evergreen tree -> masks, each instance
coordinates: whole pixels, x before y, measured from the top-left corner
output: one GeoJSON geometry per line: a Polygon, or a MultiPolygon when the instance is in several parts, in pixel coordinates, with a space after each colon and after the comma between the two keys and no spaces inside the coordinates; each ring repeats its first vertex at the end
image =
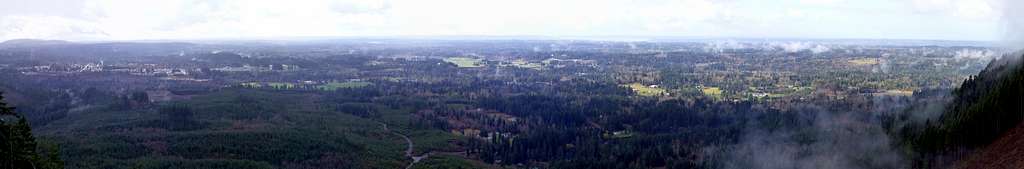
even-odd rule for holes
{"type": "Polygon", "coordinates": [[[167,127],[174,130],[183,130],[187,129],[194,128],[195,123],[193,119],[194,114],[192,109],[186,105],[182,104],[172,104],[160,108],[159,113],[167,116],[167,127]]]}
{"type": "Polygon", "coordinates": [[[28,169],[63,168],[63,163],[58,154],[59,150],[55,148],[50,149],[49,153],[44,159],[36,150],[38,147],[34,136],[32,135],[30,126],[25,117],[15,113],[13,108],[7,106],[3,99],[2,93],[0,93],[0,169],[20,169],[24,168],[28,169]]]}

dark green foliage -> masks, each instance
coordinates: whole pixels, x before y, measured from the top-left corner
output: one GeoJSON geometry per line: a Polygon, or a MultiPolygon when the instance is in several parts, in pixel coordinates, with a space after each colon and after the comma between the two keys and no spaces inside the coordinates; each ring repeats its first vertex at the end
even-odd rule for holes
{"type": "Polygon", "coordinates": [[[414,169],[475,169],[486,168],[481,164],[479,162],[475,163],[462,159],[462,157],[445,155],[435,155],[417,164],[412,167],[414,169]]]}
{"type": "Polygon", "coordinates": [[[7,103],[4,102],[4,97],[2,92],[0,92],[0,115],[12,115],[10,116],[16,115],[13,107],[9,107],[8,108],[7,103]]]}
{"type": "Polygon", "coordinates": [[[0,93],[0,168],[6,169],[9,168],[13,169],[28,168],[54,169],[63,168],[63,163],[59,157],[59,150],[54,146],[47,146],[44,148],[39,147],[26,118],[14,112],[14,108],[8,107],[3,101],[2,93],[0,93]],[[38,150],[44,150],[43,154],[37,153],[38,150]]]}
{"type": "MultiPolygon", "coordinates": [[[[129,94],[124,95],[120,95],[113,99],[113,103],[109,105],[109,109],[114,111],[125,110],[130,110],[135,108],[139,108],[147,106],[150,102],[149,97],[147,93],[143,91],[136,91],[129,94]]],[[[88,88],[86,92],[90,92],[88,88]]]]}
{"type": "Polygon", "coordinates": [[[180,104],[173,104],[164,106],[159,109],[159,114],[166,116],[165,124],[168,129],[177,130],[184,130],[198,128],[197,123],[193,118],[194,114],[192,108],[186,105],[180,104]]]}
{"type": "Polygon", "coordinates": [[[131,99],[136,102],[139,103],[147,103],[150,101],[147,93],[143,91],[136,91],[131,94],[131,99]]]}
{"type": "Polygon", "coordinates": [[[571,104],[569,98],[560,97],[545,95],[523,95],[509,97],[491,98],[485,99],[480,103],[481,107],[489,108],[519,116],[531,116],[536,117],[548,124],[564,126],[575,126],[583,124],[585,120],[585,114],[571,104]]]}
{"type": "MultiPolygon", "coordinates": [[[[72,97],[68,94],[62,91],[55,91],[43,88],[39,88],[34,86],[22,87],[16,89],[6,90],[10,93],[5,93],[9,96],[17,96],[22,103],[32,103],[30,104],[20,104],[17,110],[17,114],[25,117],[31,124],[39,126],[45,125],[51,122],[65,117],[67,113],[71,108],[72,97]]],[[[7,81],[0,81],[0,86],[5,86],[8,84],[2,84],[7,81]]],[[[14,115],[13,111],[7,115],[14,115]]],[[[4,87],[0,87],[1,91],[4,87]]]]}
{"type": "Polygon", "coordinates": [[[342,103],[344,104],[339,104],[336,108],[337,111],[352,114],[360,117],[367,118],[379,118],[380,116],[378,108],[374,104],[362,103],[342,103]]]}
{"type": "MultiPolygon", "coordinates": [[[[319,101],[305,101],[316,95],[275,91],[271,92],[246,89],[218,91],[188,100],[138,108],[128,111],[90,110],[67,119],[90,127],[73,126],[59,122],[47,128],[49,132],[66,132],[59,135],[50,135],[61,141],[69,168],[257,168],[394,168],[403,166],[402,151],[405,145],[400,138],[383,131],[377,123],[343,112],[337,112],[328,106],[319,107],[319,101]]],[[[366,104],[378,108],[384,106],[366,104]]]]}
{"type": "Polygon", "coordinates": [[[60,145],[52,142],[44,141],[39,142],[37,151],[40,153],[40,160],[45,161],[41,163],[39,168],[54,169],[60,169],[64,168],[64,163],[61,157],[61,150],[60,145]]]}
{"type": "Polygon", "coordinates": [[[954,99],[943,115],[936,120],[928,122],[922,126],[908,126],[901,129],[901,133],[905,138],[905,143],[917,151],[926,154],[939,154],[952,152],[964,149],[971,149],[980,147],[990,144],[1009,130],[1019,125],[1024,118],[1024,74],[1023,59],[1010,57],[1000,60],[995,60],[983,71],[978,75],[966,80],[959,89],[954,92],[954,99]]]}
{"type": "Polygon", "coordinates": [[[299,132],[265,132],[231,133],[189,134],[176,135],[163,139],[176,141],[168,143],[168,148],[166,153],[190,159],[215,158],[235,158],[270,162],[279,165],[283,162],[294,161],[303,161],[309,159],[316,159],[322,156],[338,152],[350,151],[354,152],[365,151],[364,149],[351,143],[341,133],[324,133],[316,131],[303,131],[299,132]],[[222,145],[216,147],[209,145],[222,145]]]}
{"type": "MultiPolygon", "coordinates": [[[[607,98],[598,98],[584,104],[575,104],[568,99],[542,95],[485,100],[480,104],[505,112],[527,118],[536,118],[544,121],[527,131],[513,137],[496,134],[491,139],[468,143],[479,151],[479,157],[484,161],[508,165],[523,164],[534,166],[531,162],[542,161],[551,162],[549,167],[556,168],[640,168],[663,167],[682,168],[711,167],[708,161],[695,158],[703,154],[701,147],[732,144],[741,133],[747,119],[775,119],[786,118],[780,114],[762,114],[766,117],[753,117],[750,103],[743,102],[735,103],[715,102],[702,99],[689,100],[685,99],[670,99],[656,102],[652,100],[634,100],[607,98]],[[586,123],[598,123],[603,128],[593,128],[594,124],[586,123]],[[593,116],[603,116],[596,122],[593,116]],[[589,106],[597,106],[603,109],[594,109],[589,106]]],[[[791,126],[798,123],[787,121],[781,121],[774,124],[780,126],[791,126]]]]}
{"type": "MultiPolygon", "coordinates": [[[[153,69],[146,62],[190,73],[168,79],[123,72],[77,72],[62,60],[53,62],[53,56],[26,57],[25,51],[0,52],[0,66],[21,67],[50,65],[69,74],[51,76],[26,74],[21,71],[0,72],[0,87],[18,86],[20,109],[40,131],[37,135],[58,138],[71,168],[399,168],[411,161],[402,154],[407,142],[391,132],[405,134],[415,143],[414,154],[433,153],[413,168],[482,168],[478,160],[516,167],[562,168],[717,168],[715,155],[735,144],[749,127],[771,132],[816,127],[807,115],[819,111],[780,112],[808,100],[825,100],[816,93],[845,97],[892,89],[916,88],[924,85],[944,87],[963,77],[945,70],[976,71],[958,67],[969,62],[958,59],[928,59],[915,65],[919,59],[898,54],[884,58],[892,70],[876,72],[843,64],[848,54],[873,56],[906,49],[898,48],[863,49],[856,52],[815,54],[808,52],[778,54],[775,50],[735,49],[713,52],[685,49],[701,43],[629,43],[638,49],[621,50],[619,43],[504,41],[498,43],[471,41],[412,43],[385,40],[383,44],[366,45],[364,41],[346,41],[327,45],[269,46],[170,45],[146,47],[155,52],[142,52],[127,45],[102,45],[93,52],[68,52],[72,63],[94,63],[97,55],[112,68],[153,69]],[[486,59],[487,68],[457,68],[438,57],[469,55],[486,59]],[[621,84],[659,85],[671,95],[643,98],[621,84]],[[323,91],[315,88],[326,83],[347,81],[370,82],[370,86],[323,91]],[[295,84],[296,88],[237,89],[239,82],[295,84]],[[501,65],[514,58],[544,65],[537,69],[501,65]],[[721,97],[706,98],[698,86],[718,87],[725,91],[721,97]],[[225,68],[247,67],[248,71],[221,71],[225,68]],[[9,58],[22,58],[33,62],[13,63],[9,58]],[[765,98],[751,99],[753,94],[774,94],[765,98]],[[650,52],[653,46],[667,52],[650,52]],[[927,60],[959,60],[942,63],[927,60]],[[936,69],[937,65],[959,65],[936,69]],[[112,49],[129,52],[100,52],[112,49]]],[[[796,145],[824,141],[814,131],[793,134],[796,145]]],[[[42,141],[36,146],[46,160],[56,156],[42,141]]],[[[965,90],[964,95],[977,95],[965,90]]]]}
{"type": "Polygon", "coordinates": [[[245,160],[219,159],[188,160],[180,159],[158,160],[150,159],[145,159],[131,166],[134,168],[163,169],[196,169],[200,168],[207,169],[269,169],[274,168],[270,164],[245,160]]]}

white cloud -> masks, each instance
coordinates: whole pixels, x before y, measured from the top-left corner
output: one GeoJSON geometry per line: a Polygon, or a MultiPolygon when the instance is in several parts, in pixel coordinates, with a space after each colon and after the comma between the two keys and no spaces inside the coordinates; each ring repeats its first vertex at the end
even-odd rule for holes
{"type": "Polygon", "coordinates": [[[799,2],[804,4],[823,5],[836,5],[844,2],[847,0],[799,0],[799,2]]]}
{"type": "Polygon", "coordinates": [[[97,28],[96,24],[89,22],[61,17],[51,16],[30,16],[10,15],[0,18],[0,39],[42,38],[47,39],[105,39],[106,33],[102,30],[97,28]]]}
{"type": "Polygon", "coordinates": [[[97,25],[98,29],[109,32],[112,39],[213,38],[293,36],[348,36],[371,35],[627,35],[639,32],[652,32],[647,34],[681,32],[729,18],[730,10],[721,5],[727,1],[698,0],[658,0],[654,1],[586,0],[549,1],[543,0],[499,1],[464,0],[347,0],[343,1],[321,0],[302,0],[283,3],[273,0],[232,0],[210,1],[189,0],[173,1],[117,0],[87,0],[80,19],[63,18],[88,25],[97,25]]]}
{"type": "Polygon", "coordinates": [[[983,20],[997,20],[999,15],[996,6],[996,1],[992,0],[913,0],[909,1],[916,11],[923,13],[934,15],[946,15],[968,19],[983,20]]]}
{"type": "MultiPolygon", "coordinates": [[[[39,12],[29,14],[1,13],[0,38],[23,37],[72,39],[89,38],[124,39],[165,39],[315,36],[432,35],[553,35],[557,36],[624,35],[797,37],[842,38],[859,37],[868,38],[891,37],[878,34],[896,34],[905,37],[929,37],[924,35],[956,31],[969,25],[936,26],[933,30],[918,30],[907,28],[886,30],[863,26],[877,19],[908,18],[906,22],[889,22],[884,28],[930,24],[910,16],[898,15],[882,18],[876,14],[859,8],[891,8],[892,4],[873,0],[859,1],[837,0],[793,0],[773,1],[749,0],[560,0],[520,0],[514,1],[486,0],[298,0],[285,2],[276,0],[72,0],[81,6],[79,12],[43,9],[38,11],[65,11],[51,15],[39,12]],[[858,6],[856,11],[844,7],[847,6],[858,6]],[[906,30],[921,31],[926,33],[905,32],[906,30]],[[33,27],[29,32],[22,27],[33,27]],[[94,31],[72,31],[73,29],[94,31]]],[[[906,0],[910,11],[938,18],[947,17],[954,22],[988,20],[997,14],[989,0],[906,0]]]]}

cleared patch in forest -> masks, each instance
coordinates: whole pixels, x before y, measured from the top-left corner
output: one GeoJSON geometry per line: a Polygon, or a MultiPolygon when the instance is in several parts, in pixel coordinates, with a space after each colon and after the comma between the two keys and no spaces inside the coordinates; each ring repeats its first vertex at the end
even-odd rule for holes
{"type": "Polygon", "coordinates": [[[716,97],[721,95],[723,91],[720,88],[716,87],[702,87],[702,90],[701,90],[704,95],[716,97]]]}
{"type": "Polygon", "coordinates": [[[639,95],[644,96],[657,96],[666,95],[668,94],[666,90],[657,86],[658,85],[644,85],[640,83],[630,83],[622,86],[627,87],[633,90],[633,91],[639,95]]]}
{"type": "Polygon", "coordinates": [[[540,63],[530,62],[522,60],[516,60],[511,62],[513,66],[519,67],[519,68],[538,69],[542,68],[544,65],[540,63]]]}
{"type": "Polygon", "coordinates": [[[332,82],[323,85],[317,86],[317,89],[329,91],[332,91],[343,88],[359,88],[368,86],[373,84],[374,83],[366,82],[332,82]]]}
{"type": "Polygon", "coordinates": [[[485,65],[482,63],[482,59],[471,58],[463,57],[454,57],[450,58],[445,58],[444,61],[447,62],[455,64],[457,67],[464,68],[469,68],[482,67],[485,65]]]}
{"type": "Polygon", "coordinates": [[[859,65],[857,66],[864,65],[875,65],[879,63],[879,59],[875,58],[861,58],[857,59],[852,59],[847,62],[853,65],[859,65]]]}
{"type": "Polygon", "coordinates": [[[277,89],[291,89],[296,87],[296,85],[292,83],[278,82],[271,82],[267,84],[269,85],[267,86],[277,89]]]}

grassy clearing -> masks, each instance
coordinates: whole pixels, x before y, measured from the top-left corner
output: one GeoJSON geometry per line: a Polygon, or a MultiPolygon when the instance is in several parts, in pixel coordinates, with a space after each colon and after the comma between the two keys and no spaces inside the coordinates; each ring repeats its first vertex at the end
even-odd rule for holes
{"type": "Polygon", "coordinates": [[[522,60],[514,60],[516,61],[512,61],[512,65],[516,67],[522,68],[533,69],[539,69],[543,67],[543,64],[539,63],[529,62],[522,60]]]}
{"type": "Polygon", "coordinates": [[[258,88],[262,87],[262,84],[261,84],[257,82],[249,82],[247,83],[242,83],[241,86],[251,88],[258,88]]]}
{"type": "Polygon", "coordinates": [[[454,135],[445,131],[436,129],[420,129],[410,126],[412,119],[411,112],[415,111],[412,109],[392,109],[382,108],[379,117],[374,119],[381,122],[388,124],[391,129],[407,135],[415,144],[414,153],[419,154],[431,151],[454,151],[453,146],[448,142],[459,138],[454,135]]]}
{"type": "Polygon", "coordinates": [[[901,96],[911,96],[915,93],[914,92],[913,90],[887,90],[884,94],[888,95],[901,96]]]}
{"type": "Polygon", "coordinates": [[[358,88],[365,87],[373,84],[369,82],[332,82],[330,83],[318,86],[317,85],[317,89],[328,91],[332,91],[343,88],[358,88]]]}
{"type": "Polygon", "coordinates": [[[428,152],[444,152],[457,151],[456,147],[451,145],[449,142],[454,141],[460,138],[448,132],[440,130],[426,130],[418,129],[416,130],[412,130],[407,134],[416,146],[414,150],[414,154],[420,154],[428,152]]]}
{"type": "Polygon", "coordinates": [[[461,57],[453,57],[451,58],[445,58],[444,61],[455,64],[457,66],[461,68],[468,68],[483,67],[482,59],[471,58],[461,57]]]}
{"type": "Polygon", "coordinates": [[[666,95],[668,94],[666,90],[666,89],[661,88],[656,86],[649,86],[638,83],[629,83],[631,84],[622,85],[629,88],[639,95],[644,96],[657,96],[666,95]]]}
{"type": "Polygon", "coordinates": [[[720,88],[716,87],[702,87],[702,89],[701,90],[704,95],[715,97],[721,96],[723,92],[720,88]]]}
{"type": "Polygon", "coordinates": [[[267,84],[269,85],[267,86],[277,89],[291,89],[296,87],[296,84],[291,83],[277,82],[272,82],[267,84]]]}
{"type": "Polygon", "coordinates": [[[615,131],[617,132],[605,133],[603,135],[604,138],[613,139],[617,139],[633,137],[635,135],[631,132],[627,131],[615,131]]]}
{"type": "Polygon", "coordinates": [[[849,60],[848,63],[859,66],[866,65],[875,65],[879,63],[879,59],[875,58],[859,58],[861,59],[857,59],[849,60]]]}
{"type": "Polygon", "coordinates": [[[294,88],[301,87],[299,85],[294,83],[280,82],[249,82],[245,83],[241,83],[240,86],[246,88],[264,88],[264,87],[281,90],[292,89],[296,89],[294,88]]]}

